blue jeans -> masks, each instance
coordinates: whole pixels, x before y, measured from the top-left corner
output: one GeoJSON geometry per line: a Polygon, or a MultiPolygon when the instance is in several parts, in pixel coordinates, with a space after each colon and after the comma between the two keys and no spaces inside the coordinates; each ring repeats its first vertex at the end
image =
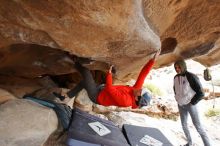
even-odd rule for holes
{"type": "Polygon", "coordinates": [[[184,105],[182,106],[178,105],[180,116],[182,127],[186,137],[189,145],[192,145],[192,141],[189,129],[188,128],[187,122],[188,118],[189,113],[190,114],[192,121],[196,129],[200,135],[202,139],[205,146],[211,146],[209,140],[209,139],[200,122],[200,119],[198,114],[197,107],[196,105],[193,105],[189,103],[190,104],[184,105]]]}

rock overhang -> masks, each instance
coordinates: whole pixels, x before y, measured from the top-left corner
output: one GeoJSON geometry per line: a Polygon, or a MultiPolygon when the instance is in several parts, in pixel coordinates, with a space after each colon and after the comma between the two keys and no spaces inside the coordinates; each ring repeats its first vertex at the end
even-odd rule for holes
{"type": "Polygon", "coordinates": [[[65,0],[63,1],[40,1],[36,2],[30,1],[1,1],[0,16],[1,20],[0,25],[0,51],[1,61],[0,70],[1,74],[35,77],[43,75],[53,75],[68,74],[76,71],[72,67],[73,63],[69,60],[69,55],[74,55],[92,60],[92,64],[86,65],[91,69],[95,69],[105,71],[109,64],[114,64],[117,70],[117,79],[123,82],[131,78],[135,78],[141,68],[153,55],[157,50],[161,49],[161,54],[154,67],[157,68],[169,65],[181,58],[187,59],[191,58],[201,63],[206,66],[216,65],[220,62],[219,58],[220,52],[219,48],[220,22],[220,15],[217,14],[220,10],[220,3],[214,0],[210,1],[203,0],[187,1],[156,1],[151,0],[135,1],[131,0],[117,1],[79,1],[70,2],[65,0]]]}

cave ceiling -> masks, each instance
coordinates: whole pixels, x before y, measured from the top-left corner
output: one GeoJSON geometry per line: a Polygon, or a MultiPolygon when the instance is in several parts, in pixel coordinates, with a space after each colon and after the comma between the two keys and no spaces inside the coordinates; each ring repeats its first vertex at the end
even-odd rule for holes
{"type": "Polygon", "coordinates": [[[7,75],[27,77],[33,78],[44,75],[57,75],[66,74],[74,72],[72,57],[77,56],[81,58],[90,60],[90,62],[83,64],[94,70],[106,70],[109,64],[115,65],[117,72],[117,76],[118,80],[122,80],[135,77],[141,68],[153,55],[157,50],[161,49],[161,54],[157,60],[154,67],[158,68],[170,65],[175,61],[182,58],[187,59],[192,59],[201,63],[206,66],[212,66],[220,63],[220,0],[102,0],[36,0],[0,0],[0,75],[7,75]]]}

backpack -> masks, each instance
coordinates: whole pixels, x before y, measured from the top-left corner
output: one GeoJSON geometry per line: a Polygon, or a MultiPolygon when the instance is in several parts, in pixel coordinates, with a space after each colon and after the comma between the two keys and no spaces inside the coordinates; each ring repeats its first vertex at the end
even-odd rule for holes
{"type": "Polygon", "coordinates": [[[206,81],[210,81],[212,78],[211,74],[208,68],[207,67],[204,71],[204,78],[206,81]]]}

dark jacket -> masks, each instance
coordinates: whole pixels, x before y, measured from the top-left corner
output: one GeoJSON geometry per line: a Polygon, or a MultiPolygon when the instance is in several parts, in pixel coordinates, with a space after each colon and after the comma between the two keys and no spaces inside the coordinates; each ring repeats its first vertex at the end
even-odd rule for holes
{"type": "Polygon", "coordinates": [[[188,80],[191,87],[196,93],[194,97],[192,98],[190,103],[194,105],[198,103],[204,96],[203,88],[201,83],[198,77],[194,74],[190,72],[186,72],[185,75],[186,73],[187,80],[188,80]]]}

